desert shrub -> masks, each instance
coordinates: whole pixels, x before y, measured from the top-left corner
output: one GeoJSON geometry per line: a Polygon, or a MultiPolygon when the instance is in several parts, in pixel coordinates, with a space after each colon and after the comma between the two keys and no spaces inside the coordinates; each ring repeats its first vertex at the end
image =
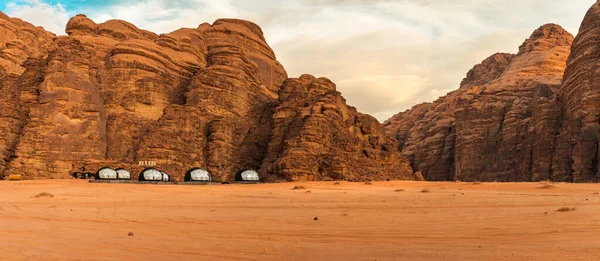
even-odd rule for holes
{"type": "Polygon", "coordinates": [[[545,182],[542,182],[540,186],[539,187],[539,188],[546,189],[553,188],[555,187],[552,182],[548,181],[543,181],[545,182]]]}
{"type": "Polygon", "coordinates": [[[46,192],[41,192],[43,193],[40,193],[34,196],[35,198],[46,197],[53,197],[55,196],[51,194],[46,192]]]}
{"type": "Polygon", "coordinates": [[[574,207],[564,207],[560,208],[556,211],[559,212],[565,212],[574,211],[577,209],[574,207]]]}

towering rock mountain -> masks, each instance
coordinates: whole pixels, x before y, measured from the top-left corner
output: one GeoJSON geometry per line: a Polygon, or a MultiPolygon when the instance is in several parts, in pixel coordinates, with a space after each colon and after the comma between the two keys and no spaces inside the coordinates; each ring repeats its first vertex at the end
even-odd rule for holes
{"type": "Polygon", "coordinates": [[[463,80],[459,89],[431,103],[420,104],[405,112],[397,114],[385,123],[387,135],[398,140],[400,150],[406,155],[415,171],[420,171],[427,180],[442,180],[527,181],[551,178],[551,170],[554,138],[557,131],[559,108],[554,94],[559,90],[573,36],[557,25],[549,24],[539,28],[520,46],[518,54],[494,54],[472,69],[463,80]]]}
{"type": "Polygon", "coordinates": [[[287,74],[266,42],[261,29],[253,22],[231,19],[219,19],[211,25],[205,23],[196,28],[183,28],[167,34],[160,35],[140,29],[125,21],[113,20],[98,24],[83,15],[74,16],[66,26],[67,36],[55,36],[39,28],[1,14],[0,19],[0,78],[0,126],[0,176],[12,173],[21,174],[26,178],[63,178],[81,167],[93,170],[105,165],[128,168],[134,172],[141,171],[138,161],[156,161],[159,167],[180,180],[188,168],[195,166],[207,168],[216,180],[229,181],[240,168],[261,169],[261,174],[271,180],[336,179],[362,179],[414,178],[407,162],[385,136],[379,123],[371,117],[360,114],[346,105],[332,83],[327,83],[327,95],[317,94],[308,98],[308,85],[296,90],[286,84],[287,74]],[[320,106],[325,103],[329,111],[344,111],[344,116],[330,119],[329,123],[336,128],[320,134],[319,146],[307,147],[303,139],[320,130],[313,118],[290,115],[291,126],[280,119],[285,106],[296,106],[300,109],[320,106]],[[307,168],[291,169],[284,158],[289,151],[304,151],[305,158],[318,160],[304,163],[307,168]],[[348,163],[348,156],[359,158],[365,168],[348,163]],[[293,135],[282,135],[282,127],[287,132],[301,134],[297,143],[293,135]],[[273,137],[284,144],[274,142],[273,137]]]}
{"type": "Polygon", "coordinates": [[[600,78],[596,73],[600,68],[600,0],[588,10],[575,40],[557,25],[546,25],[535,31],[529,39],[521,46],[517,55],[497,54],[489,58],[469,72],[459,89],[432,103],[421,104],[395,116],[385,123],[387,135],[398,139],[399,147],[408,158],[415,171],[420,171],[430,180],[536,181],[546,179],[571,182],[598,182],[600,166],[600,78]]]}
{"type": "Polygon", "coordinates": [[[599,148],[600,142],[600,74],[596,74],[600,69],[600,7],[600,1],[593,5],[586,15],[581,25],[579,33],[574,41],[568,61],[561,88],[558,94],[558,101],[561,108],[562,123],[556,140],[554,157],[552,163],[552,170],[555,176],[578,182],[597,182],[600,169],[600,152],[599,148]]]}

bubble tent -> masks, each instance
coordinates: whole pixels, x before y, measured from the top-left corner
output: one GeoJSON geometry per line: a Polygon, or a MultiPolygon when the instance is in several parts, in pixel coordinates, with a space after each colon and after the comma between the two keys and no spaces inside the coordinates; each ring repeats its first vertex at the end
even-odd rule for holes
{"type": "Polygon", "coordinates": [[[252,169],[243,169],[239,171],[238,171],[235,176],[235,181],[238,182],[256,182],[260,181],[258,172],[252,169]]]}
{"type": "Polygon", "coordinates": [[[146,168],[140,172],[138,179],[138,181],[159,181],[166,182],[170,181],[170,176],[166,172],[153,168],[146,168]]]}
{"type": "Polygon", "coordinates": [[[186,172],[184,179],[185,182],[210,182],[212,181],[212,177],[210,173],[206,170],[202,168],[195,167],[190,169],[186,172]]]}
{"type": "Polygon", "coordinates": [[[116,171],[109,167],[102,167],[94,174],[95,179],[102,180],[117,180],[118,175],[116,171]]]}
{"type": "Polygon", "coordinates": [[[131,173],[125,169],[123,168],[118,168],[115,170],[117,173],[117,179],[120,180],[131,180],[131,173]]]}

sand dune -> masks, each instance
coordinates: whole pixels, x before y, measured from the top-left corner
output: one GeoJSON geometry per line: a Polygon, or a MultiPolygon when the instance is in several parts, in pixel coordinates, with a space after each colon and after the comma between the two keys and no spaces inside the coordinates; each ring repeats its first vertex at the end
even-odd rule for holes
{"type": "Polygon", "coordinates": [[[600,184],[556,184],[551,188],[540,188],[540,183],[435,183],[417,182],[343,183],[335,186],[333,182],[243,185],[195,186],[112,184],[93,184],[77,180],[53,180],[49,181],[0,182],[0,260],[526,260],[595,260],[600,252],[600,194],[600,184]],[[575,208],[574,212],[557,212],[561,207],[575,208]],[[34,197],[44,191],[53,196],[34,197]],[[307,189],[292,190],[297,185],[307,189]],[[429,193],[420,192],[424,188],[429,188],[429,193]]]}

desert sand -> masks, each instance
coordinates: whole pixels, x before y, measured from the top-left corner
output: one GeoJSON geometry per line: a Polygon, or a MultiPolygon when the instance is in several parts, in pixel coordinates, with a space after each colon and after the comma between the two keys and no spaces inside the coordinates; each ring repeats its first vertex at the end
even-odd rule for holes
{"type": "Polygon", "coordinates": [[[399,181],[368,184],[343,182],[337,185],[331,182],[199,186],[89,183],[84,180],[46,180],[38,181],[0,181],[0,260],[597,260],[600,250],[600,184],[556,184],[546,189],[539,183],[478,183],[444,182],[440,183],[399,181]],[[560,212],[561,207],[575,208],[574,211],[560,212]],[[44,191],[52,196],[34,197],[44,191]],[[306,189],[291,189],[301,185],[306,189]]]}

